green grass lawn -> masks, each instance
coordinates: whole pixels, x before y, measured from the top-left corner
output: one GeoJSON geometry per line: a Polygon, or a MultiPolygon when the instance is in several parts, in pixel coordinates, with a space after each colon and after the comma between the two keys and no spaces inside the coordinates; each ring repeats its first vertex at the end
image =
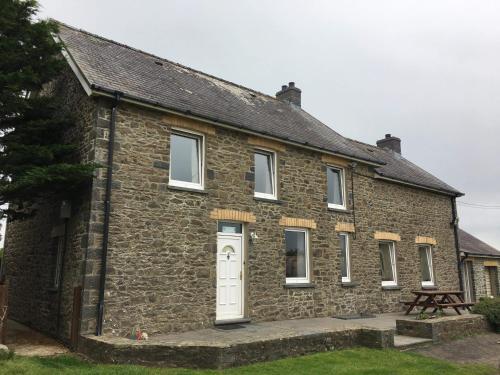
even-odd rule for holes
{"type": "Polygon", "coordinates": [[[462,366],[410,353],[404,353],[393,350],[351,349],[293,358],[258,364],[221,371],[209,370],[163,369],[126,365],[102,365],[86,362],[74,356],[63,356],[44,358],[15,357],[11,359],[0,361],[0,374],[83,374],[111,374],[130,375],[134,374],[183,375],[226,374],[230,375],[249,374],[294,374],[347,374],[351,375],[360,374],[370,375],[393,374],[435,374],[444,375],[448,374],[459,375],[497,374],[496,370],[491,367],[475,365],[462,366]]]}

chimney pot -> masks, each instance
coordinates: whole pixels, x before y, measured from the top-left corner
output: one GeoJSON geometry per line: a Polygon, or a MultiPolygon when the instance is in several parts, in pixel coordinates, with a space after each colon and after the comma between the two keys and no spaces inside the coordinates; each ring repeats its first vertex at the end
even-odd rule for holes
{"type": "Polygon", "coordinates": [[[285,102],[290,103],[299,107],[301,106],[301,90],[295,86],[295,82],[289,82],[289,85],[282,85],[281,91],[280,91],[276,93],[276,97],[277,99],[285,102]]]}
{"type": "Polygon", "coordinates": [[[395,137],[388,133],[389,134],[385,134],[385,138],[382,139],[377,141],[377,147],[382,148],[388,149],[399,154],[401,154],[401,139],[397,137],[395,137]]]}

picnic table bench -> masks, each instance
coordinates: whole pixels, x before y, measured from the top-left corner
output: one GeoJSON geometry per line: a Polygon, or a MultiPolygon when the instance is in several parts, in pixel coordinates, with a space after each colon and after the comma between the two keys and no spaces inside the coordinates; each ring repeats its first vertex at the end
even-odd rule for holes
{"type": "Polygon", "coordinates": [[[421,312],[425,312],[428,308],[433,308],[433,313],[444,308],[453,308],[459,316],[461,313],[459,308],[465,308],[471,311],[470,307],[474,305],[474,303],[465,302],[463,298],[463,292],[458,290],[443,291],[437,290],[415,290],[411,292],[417,297],[412,301],[402,303],[409,306],[405,313],[407,316],[415,307],[422,307],[421,312]]]}

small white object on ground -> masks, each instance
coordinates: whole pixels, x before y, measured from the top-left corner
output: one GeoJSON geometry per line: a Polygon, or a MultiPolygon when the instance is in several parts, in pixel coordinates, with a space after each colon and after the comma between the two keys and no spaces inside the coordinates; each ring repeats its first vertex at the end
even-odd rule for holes
{"type": "Polygon", "coordinates": [[[0,344],[0,353],[5,352],[9,352],[9,350],[7,346],[2,344],[0,344]]]}

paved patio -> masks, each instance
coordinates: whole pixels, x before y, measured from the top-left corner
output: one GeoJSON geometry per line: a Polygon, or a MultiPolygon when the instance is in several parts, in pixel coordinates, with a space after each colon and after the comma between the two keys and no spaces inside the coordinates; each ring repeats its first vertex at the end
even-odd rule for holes
{"type": "Polygon", "coordinates": [[[415,351],[423,355],[435,358],[447,360],[463,364],[466,363],[480,363],[490,365],[496,368],[500,369],[500,334],[488,333],[487,334],[477,335],[454,341],[436,345],[428,348],[418,349],[415,351]]]}
{"type": "Polygon", "coordinates": [[[24,325],[9,319],[7,322],[6,339],[6,344],[9,349],[14,351],[16,355],[25,356],[48,356],[66,353],[70,350],[57,341],[24,325]]]}
{"type": "MultiPolygon", "coordinates": [[[[401,313],[376,315],[372,318],[346,320],[335,318],[317,318],[241,324],[234,326],[219,326],[187,332],[152,336],[146,341],[137,341],[110,335],[82,337],[78,350],[95,360],[114,363],[132,363],[157,366],[222,368],[269,360],[318,352],[361,346],[376,348],[386,348],[393,347],[401,337],[394,336],[396,328],[396,319],[415,319],[415,315],[405,316],[401,313]]],[[[399,345],[409,345],[422,342],[421,338],[408,337],[399,345]]],[[[425,338],[423,342],[433,341],[425,338]]]]}

